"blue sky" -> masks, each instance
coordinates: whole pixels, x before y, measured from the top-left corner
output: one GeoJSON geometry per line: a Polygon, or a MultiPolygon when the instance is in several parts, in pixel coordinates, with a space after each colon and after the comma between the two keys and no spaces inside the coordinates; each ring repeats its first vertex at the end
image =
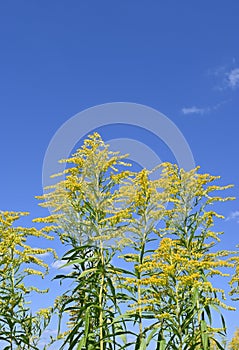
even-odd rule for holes
{"type": "MultiPolygon", "coordinates": [[[[44,156],[50,140],[63,123],[77,113],[96,105],[113,102],[133,102],[151,107],[165,114],[184,135],[192,151],[196,164],[201,166],[201,171],[222,176],[221,184],[234,183],[236,187],[229,193],[238,197],[239,171],[238,159],[239,105],[239,48],[238,44],[239,22],[239,2],[235,0],[229,2],[221,1],[156,1],[123,0],[119,1],[105,0],[98,1],[84,0],[23,1],[9,0],[0,3],[0,99],[1,136],[0,140],[1,156],[1,192],[0,209],[31,211],[31,217],[44,215],[33,196],[42,192],[42,168],[44,156]]],[[[134,138],[154,149],[163,161],[173,160],[169,149],[146,131],[125,125],[113,126],[99,129],[105,138],[128,137],[134,138]]],[[[226,248],[233,248],[239,241],[239,207],[238,200],[224,205],[221,210],[228,219],[222,225],[225,232],[222,245],[226,248]]],[[[238,311],[228,318],[229,334],[239,325],[238,311]]]]}

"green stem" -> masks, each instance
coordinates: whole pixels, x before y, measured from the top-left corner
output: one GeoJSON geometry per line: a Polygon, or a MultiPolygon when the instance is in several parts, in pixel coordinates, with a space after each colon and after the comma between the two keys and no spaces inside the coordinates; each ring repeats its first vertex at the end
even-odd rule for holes
{"type": "Polygon", "coordinates": [[[142,310],[140,302],[141,298],[141,291],[140,282],[141,276],[139,276],[137,290],[138,297],[139,313],[139,333],[140,343],[141,343],[143,332],[142,315],[142,310]]]}
{"type": "MultiPolygon", "coordinates": [[[[143,222],[143,232],[141,244],[141,250],[139,259],[139,263],[140,265],[143,264],[144,261],[145,249],[148,236],[147,233],[147,214],[145,209],[142,216],[143,222]]],[[[139,314],[139,331],[140,343],[141,343],[143,336],[143,319],[142,315],[141,298],[141,279],[142,277],[140,272],[138,272],[138,288],[137,292],[138,296],[139,314]]]]}
{"type": "MultiPolygon", "coordinates": [[[[142,310],[141,303],[141,277],[142,277],[140,272],[138,270],[138,274],[137,293],[137,298],[139,314],[139,333],[140,345],[142,340],[143,334],[142,310]]],[[[147,235],[144,231],[141,243],[141,249],[139,259],[139,264],[141,265],[143,263],[145,251],[145,246],[147,238],[147,235]]],[[[146,219],[145,212],[143,217],[144,223],[145,228],[146,226],[146,219]]]]}
{"type": "MultiPolygon", "coordinates": [[[[15,273],[13,264],[14,258],[14,252],[12,248],[11,253],[11,278],[10,276],[11,284],[11,296],[12,300],[11,300],[13,303],[15,288],[14,284],[15,280],[15,273]]],[[[13,348],[14,330],[13,332],[14,325],[11,325],[10,327],[11,337],[11,342],[10,344],[11,348],[9,349],[13,350],[13,348]]],[[[12,319],[14,318],[14,309],[13,305],[10,305],[11,320],[12,319]]]]}
{"type": "MultiPolygon", "coordinates": [[[[99,303],[100,311],[99,318],[100,336],[100,350],[104,350],[103,330],[103,297],[104,279],[104,273],[103,271],[101,278],[100,288],[99,297],[99,303]]],[[[100,248],[101,262],[103,270],[104,270],[104,258],[102,240],[100,243],[100,248]]]]}
{"type": "Polygon", "coordinates": [[[179,339],[179,345],[178,349],[181,350],[183,349],[183,340],[182,329],[180,319],[180,306],[178,301],[179,299],[177,287],[176,285],[175,295],[176,293],[176,314],[177,324],[179,339]]]}

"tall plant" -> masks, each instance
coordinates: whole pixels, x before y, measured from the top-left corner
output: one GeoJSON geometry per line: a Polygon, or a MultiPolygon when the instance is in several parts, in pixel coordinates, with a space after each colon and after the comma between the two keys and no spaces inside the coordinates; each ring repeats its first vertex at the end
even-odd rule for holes
{"type": "Polygon", "coordinates": [[[146,298],[142,301],[155,315],[158,320],[157,326],[158,330],[157,349],[178,349],[183,350],[200,349],[207,350],[215,343],[219,349],[223,349],[221,341],[219,342],[217,336],[225,335],[226,328],[224,319],[221,313],[222,308],[233,309],[224,303],[225,296],[223,290],[215,287],[213,276],[230,276],[224,273],[224,269],[234,267],[229,258],[231,252],[212,249],[219,240],[220,232],[211,231],[214,224],[214,219],[223,217],[209,208],[215,202],[229,200],[233,198],[224,198],[214,195],[216,191],[226,189],[231,186],[222,187],[210,184],[218,178],[207,174],[198,174],[197,169],[187,172],[171,164],[164,164],[163,178],[168,180],[164,182],[165,189],[169,195],[169,207],[164,216],[165,226],[160,232],[164,236],[158,248],[138,270],[147,272],[151,276],[142,279],[141,283],[148,286],[146,298]],[[221,328],[214,328],[212,314],[213,309],[218,312],[222,320],[221,328]]]}
{"type": "MultiPolygon", "coordinates": [[[[215,192],[231,186],[222,187],[212,184],[218,177],[198,173],[198,168],[187,172],[170,163],[163,163],[160,167],[162,171],[158,180],[150,180],[150,172],[145,169],[136,174],[126,169],[125,157],[111,151],[96,132],[85,140],[83,146],[69,158],[61,161],[69,165],[62,174],[65,178],[49,188],[49,192],[39,198],[46,201],[40,205],[52,208],[52,215],[37,221],[57,223],[57,231],[63,243],[71,247],[61,259],[73,270],[68,274],[61,274],[56,277],[61,280],[70,279],[73,287],[56,300],[56,307],[61,318],[65,313],[69,314],[68,330],[64,335],[63,349],[65,345],[69,350],[78,349],[112,350],[125,349],[144,350],[149,349],[166,350],[207,350],[213,347],[223,349],[223,343],[217,339],[221,336],[225,338],[226,325],[221,311],[226,308],[224,291],[216,288],[214,276],[224,277],[225,268],[231,269],[235,264],[230,256],[233,252],[215,250],[221,233],[212,230],[215,218],[222,218],[211,206],[215,203],[232,199],[219,197],[215,192]],[[221,318],[221,328],[215,328],[213,318],[213,311],[217,311],[221,318]],[[124,261],[124,269],[117,267],[115,262],[120,250],[124,261]],[[122,302],[127,305],[128,310],[123,312],[122,302]],[[133,340],[127,340],[127,333],[133,340]]],[[[235,274],[232,285],[238,281],[235,274]]]]}
{"type": "Polygon", "coordinates": [[[128,232],[128,240],[127,249],[124,249],[124,254],[121,256],[124,260],[128,268],[121,277],[121,282],[119,286],[123,288],[125,292],[124,300],[130,309],[125,314],[126,319],[131,322],[131,327],[129,323],[129,328],[132,328],[132,324],[138,326],[134,335],[134,341],[126,344],[127,346],[134,345],[135,350],[147,348],[153,335],[154,331],[149,333],[150,327],[146,326],[145,320],[154,319],[154,315],[147,310],[142,305],[142,301],[148,293],[146,286],[142,284],[142,279],[147,277],[149,272],[140,270],[139,267],[147,261],[147,256],[154,251],[155,241],[158,241],[157,230],[157,226],[164,215],[168,197],[168,194],[162,190],[162,179],[150,180],[150,174],[156,170],[150,171],[143,169],[139,173],[135,173],[121,188],[121,192],[127,207],[131,209],[132,216],[129,223],[128,232]]]}
{"type": "Polygon", "coordinates": [[[51,314],[51,308],[47,309],[42,309],[33,315],[28,302],[28,295],[33,291],[46,294],[47,290],[41,290],[33,286],[28,286],[25,279],[29,276],[39,276],[43,278],[48,270],[48,266],[37,256],[48,252],[54,253],[51,248],[44,249],[34,248],[27,244],[26,240],[32,236],[41,238],[52,239],[47,233],[47,228],[38,230],[35,228],[27,228],[19,226],[15,226],[15,221],[29,213],[18,212],[0,211],[0,293],[1,297],[0,306],[0,340],[4,350],[8,350],[19,349],[23,350],[38,349],[37,345],[41,338],[42,333],[49,323],[51,314]]]}
{"type": "Polygon", "coordinates": [[[39,198],[46,200],[41,206],[52,208],[53,214],[50,218],[54,217],[58,225],[58,232],[63,244],[69,244],[71,248],[63,258],[67,265],[72,265],[72,272],[66,275],[62,274],[56,277],[62,280],[68,278],[74,282],[74,287],[58,300],[58,309],[61,315],[66,312],[70,313],[69,329],[63,345],[67,344],[69,350],[77,346],[78,350],[85,348],[97,350],[116,349],[117,344],[116,335],[122,333],[118,323],[112,321],[119,312],[117,301],[117,293],[113,281],[120,271],[112,265],[112,260],[118,248],[123,243],[126,226],[126,220],[130,215],[130,211],[126,208],[122,208],[119,204],[121,200],[118,184],[129,175],[129,171],[120,171],[120,167],[129,165],[122,160],[127,156],[118,155],[118,152],[111,152],[97,133],[85,140],[83,145],[71,158],[60,161],[72,165],[64,171],[65,179],[51,187],[51,191],[39,198]]]}

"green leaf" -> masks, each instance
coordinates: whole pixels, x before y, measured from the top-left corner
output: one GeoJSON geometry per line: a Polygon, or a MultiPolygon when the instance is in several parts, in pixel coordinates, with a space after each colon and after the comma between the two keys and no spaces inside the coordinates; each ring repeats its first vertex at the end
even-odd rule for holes
{"type": "Polygon", "coordinates": [[[79,343],[77,347],[77,350],[82,350],[82,347],[85,347],[85,338],[82,338],[79,343]]]}
{"type": "Polygon", "coordinates": [[[146,346],[148,347],[152,339],[158,330],[159,329],[153,329],[148,336],[146,340],[146,346]]]}
{"type": "Polygon", "coordinates": [[[161,344],[159,346],[159,350],[165,350],[166,346],[166,340],[162,339],[164,340],[162,340],[158,343],[161,344]]]}
{"type": "Polygon", "coordinates": [[[147,348],[146,349],[147,344],[145,339],[142,339],[140,343],[140,345],[139,350],[146,350],[147,348]]]}
{"type": "Polygon", "coordinates": [[[209,340],[208,336],[207,327],[207,323],[203,320],[201,320],[200,324],[201,336],[203,348],[204,350],[208,350],[208,340],[209,340]]]}
{"type": "Polygon", "coordinates": [[[88,269],[84,271],[80,274],[79,279],[84,277],[85,276],[90,273],[95,272],[99,269],[95,268],[91,268],[89,269],[88,269]]]}

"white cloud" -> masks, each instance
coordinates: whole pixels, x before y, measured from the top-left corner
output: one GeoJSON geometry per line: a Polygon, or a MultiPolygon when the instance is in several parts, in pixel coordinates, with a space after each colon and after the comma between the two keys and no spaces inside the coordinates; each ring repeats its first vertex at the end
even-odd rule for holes
{"type": "Polygon", "coordinates": [[[221,106],[231,100],[225,100],[215,105],[211,106],[204,107],[200,107],[200,108],[195,106],[189,107],[185,107],[181,109],[181,112],[185,115],[194,114],[198,114],[202,115],[207,114],[220,108],[221,106]]]}
{"type": "Polygon", "coordinates": [[[47,257],[50,256],[50,252],[46,252],[39,254],[35,254],[35,256],[42,259],[47,257]]]}
{"type": "Polygon", "coordinates": [[[239,223],[239,211],[235,211],[231,213],[230,214],[226,219],[226,221],[235,220],[236,220],[237,223],[239,223]]]}
{"type": "Polygon", "coordinates": [[[238,86],[239,88],[239,68],[234,68],[236,69],[233,69],[229,72],[227,74],[227,81],[228,87],[232,88],[233,89],[237,88],[238,86]]]}
{"type": "Polygon", "coordinates": [[[239,87],[239,67],[235,67],[235,60],[233,60],[233,63],[219,67],[213,70],[209,70],[209,74],[214,76],[215,81],[215,85],[214,87],[216,90],[223,91],[227,89],[231,89],[233,90],[239,87]]]}
{"type": "Polygon", "coordinates": [[[63,267],[66,263],[65,261],[61,260],[57,260],[51,264],[52,267],[56,269],[61,269],[67,271],[65,270],[70,271],[72,270],[72,266],[69,266],[63,267]]]}
{"type": "Polygon", "coordinates": [[[193,107],[185,107],[181,109],[183,110],[181,110],[184,115],[193,114],[201,114],[201,115],[206,113],[207,111],[208,113],[208,108],[199,108],[195,106],[191,106],[193,107]]]}

